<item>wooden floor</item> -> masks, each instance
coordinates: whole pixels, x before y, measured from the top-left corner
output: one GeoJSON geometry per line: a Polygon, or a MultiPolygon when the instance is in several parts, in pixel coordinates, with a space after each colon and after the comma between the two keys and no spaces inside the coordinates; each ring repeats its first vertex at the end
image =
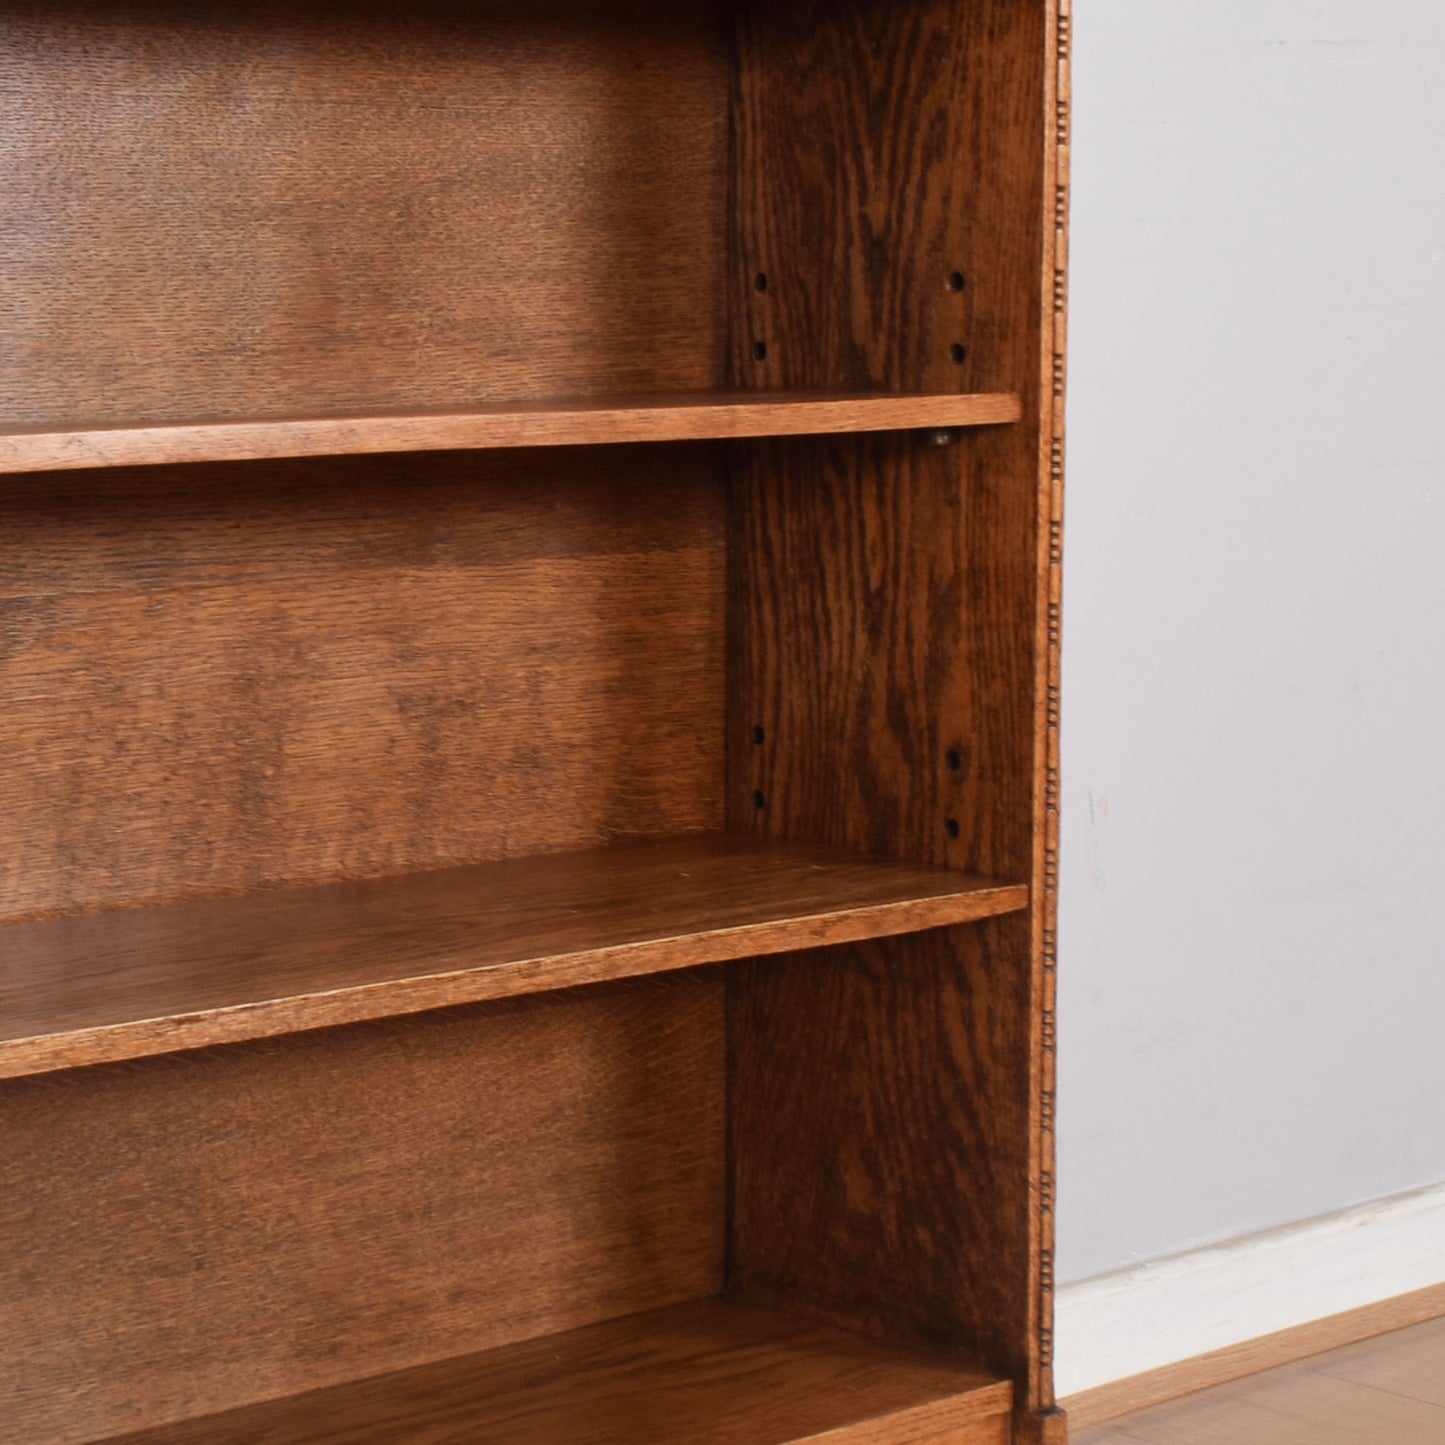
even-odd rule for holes
{"type": "Polygon", "coordinates": [[[1409,1328],[1211,1389],[1071,1434],[1072,1445],[1276,1445],[1445,1445],[1445,1318],[1409,1328]]]}

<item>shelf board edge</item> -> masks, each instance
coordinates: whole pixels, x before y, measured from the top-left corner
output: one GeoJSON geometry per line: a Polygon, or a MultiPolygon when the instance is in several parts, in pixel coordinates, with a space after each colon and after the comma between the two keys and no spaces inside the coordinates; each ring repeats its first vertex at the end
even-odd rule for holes
{"type": "Polygon", "coordinates": [[[0,430],[0,474],[162,464],[267,460],[335,455],[757,438],[775,436],[1004,425],[1022,419],[1022,402],[1018,394],[757,393],[738,392],[667,397],[637,397],[498,405],[472,410],[264,420],[224,420],[145,425],[0,430]]]}
{"type": "MultiPolygon", "coordinates": [[[[879,901],[802,908],[689,931],[673,926],[563,951],[526,953],[406,974],[404,958],[394,976],[168,1011],[27,1032],[0,1040],[0,1080],[310,1031],[680,970],[966,924],[1028,908],[1029,887],[931,869],[927,884],[879,901]]],[[[268,894],[217,900],[223,922],[252,903],[265,907],[268,894]]],[[[101,920],[111,916],[121,928],[136,926],[137,912],[124,912],[78,920],[98,928],[101,920]]],[[[351,887],[384,889],[405,880],[385,879],[351,887]]],[[[8,926],[44,935],[46,923],[8,926]]],[[[205,902],[170,906],[179,910],[205,908],[205,902]]],[[[160,918],[167,909],[140,911],[160,918]]],[[[567,855],[557,855],[558,866],[565,869],[567,855]]]]}

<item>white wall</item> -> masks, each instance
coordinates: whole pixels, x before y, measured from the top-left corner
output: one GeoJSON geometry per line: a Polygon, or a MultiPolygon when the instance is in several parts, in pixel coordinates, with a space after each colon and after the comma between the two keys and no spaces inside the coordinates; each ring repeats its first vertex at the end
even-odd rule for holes
{"type": "Polygon", "coordinates": [[[1068,1281],[1445,1178],[1445,115],[1445,2],[1425,0],[1076,0],[1073,289],[1066,623],[1059,1274],[1068,1281]]]}

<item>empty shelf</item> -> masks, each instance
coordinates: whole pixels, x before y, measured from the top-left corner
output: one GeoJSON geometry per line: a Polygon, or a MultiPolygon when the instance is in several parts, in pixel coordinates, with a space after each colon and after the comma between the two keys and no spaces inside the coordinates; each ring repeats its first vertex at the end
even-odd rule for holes
{"type": "Polygon", "coordinates": [[[1021,418],[1021,400],[1014,394],[923,395],[735,392],[544,401],[422,413],[400,413],[272,420],[209,420],[169,424],[0,430],[0,473],[324,455],[576,445],[967,427],[1015,422],[1021,418]]]}
{"type": "Polygon", "coordinates": [[[309,1445],[415,1445],[446,1440],[505,1445],[681,1445],[772,1445],[820,1439],[835,1445],[866,1445],[886,1439],[971,1445],[1007,1445],[1013,1387],[976,1369],[868,1341],[845,1332],[721,1299],[682,1305],[460,1359],[325,1389],[125,1436],[111,1445],[309,1445]]]}
{"type": "Polygon", "coordinates": [[[132,1058],[742,958],[959,924],[1027,907],[1029,889],[936,868],[886,862],[804,845],[766,842],[739,835],[706,834],[363,882],[282,890],[9,925],[0,929],[0,1078],[132,1058]]]}

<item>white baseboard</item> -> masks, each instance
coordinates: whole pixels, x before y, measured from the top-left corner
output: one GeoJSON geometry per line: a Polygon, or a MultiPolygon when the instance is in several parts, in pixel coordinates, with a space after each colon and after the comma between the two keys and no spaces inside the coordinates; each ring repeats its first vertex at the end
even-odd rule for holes
{"type": "Polygon", "coordinates": [[[1380,1200],[1360,1207],[1061,1287],[1056,1298],[1056,1393],[1062,1398],[1257,1338],[1445,1282],[1445,1188],[1443,1184],[1380,1200]]]}

